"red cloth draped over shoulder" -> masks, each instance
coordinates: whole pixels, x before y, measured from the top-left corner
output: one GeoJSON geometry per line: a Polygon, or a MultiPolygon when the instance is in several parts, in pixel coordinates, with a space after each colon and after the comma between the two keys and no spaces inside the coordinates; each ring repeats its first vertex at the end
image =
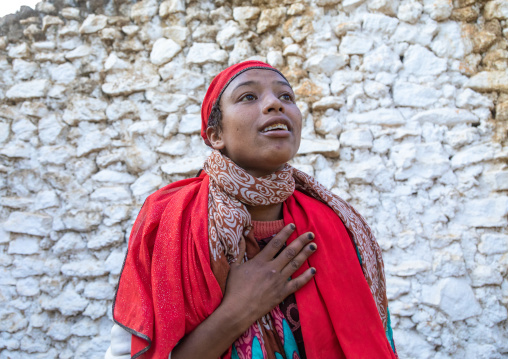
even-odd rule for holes
{"type": "MultiPolygon", "coordinates": [[[[135,223],[130,237],[128,251],[120,279],[113,310],[114,320],[133,334],[131,353],[133,357],[166,358],[180,339],[190,332],[217,308],[222,299],[222,293],[210,267],[208,235],[208,175],[202,175],[197,178],[176,182],[165,187],[148,197],[135,223]]],[[[297,229],[288,242],[307,231],[314,231],[319,250],[299,269],[295,276],[311,266],[318,270],[314,279],[296,293],[305,347],[308,359],[335,358],[395,358],[387,338],[373,298],[357,259],[356,252],[342,223],[336,214],[324,204],[296,190],[284,203],[284,223],[295,223],[297,229]]],[[[230,350],[222,357],[229,359],[232,355],[230,350]]]]}

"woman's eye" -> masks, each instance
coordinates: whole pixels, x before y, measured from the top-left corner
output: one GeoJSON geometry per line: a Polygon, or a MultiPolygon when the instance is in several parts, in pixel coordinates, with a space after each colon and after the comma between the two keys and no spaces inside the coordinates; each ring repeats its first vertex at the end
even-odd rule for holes
{"type": "Polygon", "coordinates": [[[255,96],[251,94],[248,94],[244,96],[241,99],[241,101],[251,101],[255,100],[255,96]]]}
{"type": "Polygon", "coordinates": [[[280,96],[281,99],[285,101],[289,101],[292,102],[293,100],[292,96],[288,94],[284,94],[280,96]]]}

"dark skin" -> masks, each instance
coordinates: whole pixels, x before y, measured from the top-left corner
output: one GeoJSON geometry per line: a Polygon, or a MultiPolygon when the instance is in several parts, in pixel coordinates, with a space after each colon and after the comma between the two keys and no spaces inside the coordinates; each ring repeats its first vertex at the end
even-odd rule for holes
{"type": "MultiPolygon", "coordinates": [[[[312,279],[315,274],[315,268],[310,268],[290,281],[286,280],[317,250],[316,244],[312,242],[314,235],[308,232],[298,237],[274,259],[296,228],[294,224],[289,224],[271,240],[265,248],[249,261],[242,263],[245,252],[245,241],[241,239],[239,255],[236,262],[232,263],[223,300],[217,309],[195,329],[181,340],[172,352],[172,359],[218,358],[255,322],[312,279]]],[[[232,81],[221,98],[221,108],[223,115],[222,132],[212,128],[207,128],[207,136],[214,149],[219,149],[250,174],[257,177],[270,174],[279,169],[296,154],[300,143],[301,115],[294,102],[294,95],[289,85],[279,74],[268,70],[249,70],[232,81]],[[287,125],[288,131],[266,133],[262,129],[276,120],[287,125]]],[[[282,218],[282,203],[265,206],[246,206],[253,220],[262,221],[272,221],[282,218]]]]}

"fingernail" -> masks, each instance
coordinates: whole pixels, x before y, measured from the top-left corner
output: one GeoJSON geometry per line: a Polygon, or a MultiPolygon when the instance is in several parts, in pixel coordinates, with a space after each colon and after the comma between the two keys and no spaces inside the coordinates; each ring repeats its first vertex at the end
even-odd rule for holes
{"type": "Polygon", "coordinates": [[[315,268],[311,268],[311,273],[314,275],[316,273],[316,269],[315,268]]]}
{"type": "Polygon", "coordinates": [[[313,233],[309,233],[308,235],[308,239],[313,239],[314,238],[314,234],[313,233]]]}
{"type": "Polygon", "coordinates": [[[295,230],[296,226],[292,223],[290,225],[290,229],[293,230],[295,230]]]}
{"type": "Polygon", "coordinates": [[[314,251],[318,248],[317,247],[314,243],[310,245],[309,248],[313,251],[314,251]]]}

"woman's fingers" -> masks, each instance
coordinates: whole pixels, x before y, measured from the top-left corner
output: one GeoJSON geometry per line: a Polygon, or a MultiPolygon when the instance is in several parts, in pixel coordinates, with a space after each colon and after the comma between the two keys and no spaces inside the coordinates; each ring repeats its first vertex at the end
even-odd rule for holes
{"type": "MultiPolygon", "coordinates": [[[[293,272],[300,267],[303,262],[315,251],[310,250],[310,246],[306,247],[314,238],[314,234],[310,232],[307,232],[297,238],[280,253],[274,260],[274,264],[277,269],[282,272],[287,266],[294,269],[293,272]]],[[[288,274],[291,275],[292,273],[288,274]]]]}
{"type": "Polygon", "coordinates": [[[267,262],[272,260],[275,256],[281,249],[284,245],[289,237],[293,232],[296,228],[294,224],[288,224],[273,238],[270,241],[266,246],[256,257],[267,262]]]}
{"type": "Polygon", "coordinates": [[[298,254],[289,261],[281,271],[281,274],[285,277],[289,278],[297,269],[299,269],[302,264],[317,250],[317,245],[314,243],[310,243],[305,246],[298,254]]]}
{"type": "Polygon", "coordinates": [[[291,294],[295,293],[297,291],[310,281],[314,276],[316,272],[315,268],[311,267],[299,276],[287,282],[286,287],[287,291],[285,295],[286,297],[291,294]]]}

